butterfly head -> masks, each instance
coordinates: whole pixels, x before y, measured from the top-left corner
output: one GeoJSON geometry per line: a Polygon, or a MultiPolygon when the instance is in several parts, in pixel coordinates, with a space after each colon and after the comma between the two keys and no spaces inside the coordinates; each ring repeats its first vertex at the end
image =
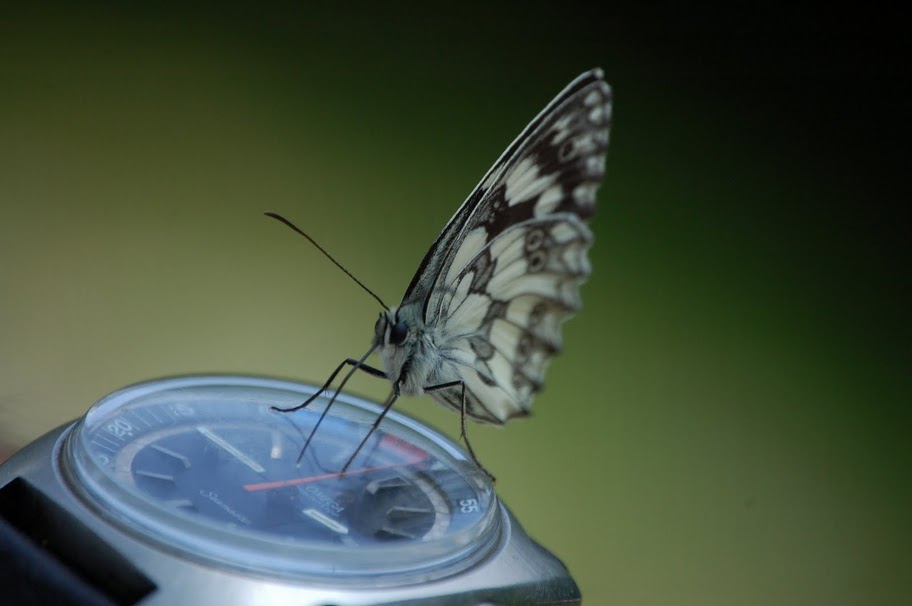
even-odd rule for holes
{"type": "Polygon", "coordinates": [[[431,346],[427,332],[421,317],[422,305],[418,303],[405,303],[397,308],[391,308],[381,313],[375,325],[374,345],[383,360],[384,369],[396,392],[411,395],[419,395],[427,381],[433,359],[428,350],[431,346]]]}
{"type": "Polygon", "coordinates": [[[397,347],[402,346],[408,338],[410,333],[408,325],[405,320],[399,317],[398,308],[391,308],[381,313],[375,325],[375,344],[384,347],[392,346],[397,347]]]}

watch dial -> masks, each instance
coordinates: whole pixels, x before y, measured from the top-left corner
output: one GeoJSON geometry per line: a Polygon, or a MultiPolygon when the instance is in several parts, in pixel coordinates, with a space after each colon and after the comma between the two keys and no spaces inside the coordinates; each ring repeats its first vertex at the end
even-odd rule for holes
{"type": "Polygon", "coordinates": [[[190,377],[137,385],[108,396],[93,407],[72,433],[68,450],[74,482],[95,506],[116,512],[128,531],[151,541],[180,547],[189,555],[270,573],[376,575],[449,573],[477,561],[496,541],[500,515],[490,482],[451,442],[399,414],[389,415],[343,476],[339,472],[378,414],[377,406],[341,395],[299,459],[303,445],[326,403],[323,399],[292,415],[272,411],[271,406],[290,406],[306,399],[315,388],[286,382],[240,377],[190,377]]]}

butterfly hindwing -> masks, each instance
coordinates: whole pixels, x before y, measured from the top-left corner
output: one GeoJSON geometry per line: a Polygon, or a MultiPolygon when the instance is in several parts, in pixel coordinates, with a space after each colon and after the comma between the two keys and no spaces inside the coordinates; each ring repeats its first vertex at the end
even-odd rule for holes
{"type": "Polygon", "coordinates": [[[533,219],[511,227],[489,243],[460,274],[444,298],[441,310],[446,321],[436,333],[444,356],[459,361],[463,380],[480,405],[467,407],[470,415],[481,420],[502,423],[511,417],[528,413],[534,394],[541,388],[548,362],[562,347],[560,327],[563,321],[580,307],[579,286],[589,275],[589,265],[586,253],[592,240],[588,227],[574,215],[562,213],[543,219],[533,219]]]}
{"type": "MultiPolygon", "coordinates": [[[[541,388],[547,364],[561,346],[560,324],[580,307],[579,286],[590,274],[587,252],[593,238],[585,222],[594,210],[595,192],[603,176],[611,112],[610,91],[597,69],[576,79],[523,131],[456,213],[426,257],[407,292],[404,303],[424,296],[424,319],[443,355],[459,365],[459,374],[465,386],[467,414],[479,420],[500,423],[529,411],[534,394],[541,388]]],[[[440,390],[430,394],[445,405],[461,408],[460,390],[440,390]]]]}

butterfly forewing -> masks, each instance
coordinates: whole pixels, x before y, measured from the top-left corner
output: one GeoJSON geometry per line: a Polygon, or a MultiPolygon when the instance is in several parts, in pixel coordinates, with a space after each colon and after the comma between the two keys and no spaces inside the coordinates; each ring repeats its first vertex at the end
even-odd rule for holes
{"type": "MultiPolygon", "coordinates": [[[[524,130],[482,180],[448,224],[426,256],[407,291],[402,305],[423,305],[424,322],[441,357],[457,367],[466,392],[466,413],[479,420],[498,423],[529,411],[534,394],[541,388],[549,360],[562,347],[560,324],[580,307],[579,286],[590,274],[587,252],[593,238],[585,222],[594,210],[595,192],[603,176],[611,113],[610,91],[599,69],[579,76],[524,130]]],[[[461,410],[461,390],[432,391],[434,399],[461,410]]],[[[453,377],[441,376],[441,383],[453,377]]]]}

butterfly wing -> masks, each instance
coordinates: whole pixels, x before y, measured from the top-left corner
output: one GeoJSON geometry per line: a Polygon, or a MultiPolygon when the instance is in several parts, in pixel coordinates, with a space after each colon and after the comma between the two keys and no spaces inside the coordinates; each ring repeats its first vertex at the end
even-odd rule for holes
{"type": "MultiPolygon", "coordinates": [[[[600,70],[592,70],[576,78],[533,120],[493,166],[449,222],[424,259],[406,293],[403,304],[423,300],[425,325],[432,330],[441,355],[457,365],[466,389],[467,413],[478,420],[500,423],[529,411],[534,394],[541,388],[547,363],[561,349],[561,323],[580,307],[579,286],[590,274],[587,251],[593,237],[585,222],[594,210],[595,192],[603,177],[611,114],[611,94],[600,70]]],[[[433,391],[435,399],[458,410],[462,407],[459,389],[433,391]]]]}

